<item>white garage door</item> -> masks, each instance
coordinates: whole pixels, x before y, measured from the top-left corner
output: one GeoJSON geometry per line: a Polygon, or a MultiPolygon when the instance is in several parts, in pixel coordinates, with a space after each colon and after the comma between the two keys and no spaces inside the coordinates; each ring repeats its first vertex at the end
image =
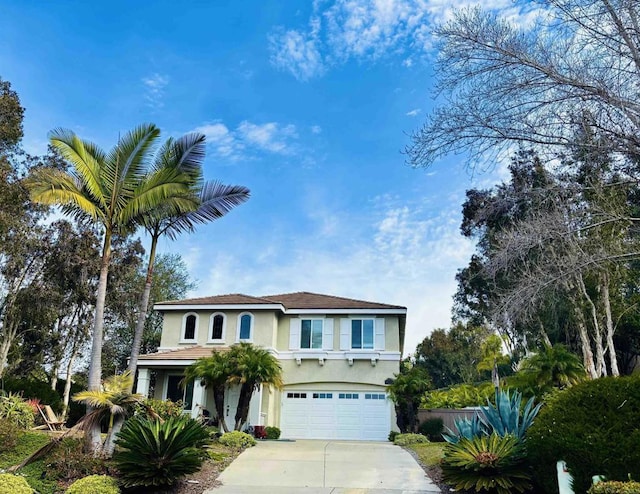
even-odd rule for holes
{"type": "Polygon", "coordinates": [[[281,414],[282,438],[303,439],[377,440],[386,441],[390,430],[390,412],[392,404],[385,393],[366,391],[283,391],[281,414]]]}

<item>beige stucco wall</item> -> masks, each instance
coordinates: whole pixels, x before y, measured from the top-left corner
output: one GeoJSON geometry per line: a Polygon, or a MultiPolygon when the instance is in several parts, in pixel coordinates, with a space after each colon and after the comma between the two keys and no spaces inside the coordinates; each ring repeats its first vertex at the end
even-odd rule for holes
{"type": "Polygon", "coordinates": [[[335,383],[349,383],[368,384],[376,386],[384,386],[385,380],[392,377],[399,372],[399,361],[379,361],[373,367],[370,360],[354,360],[353,366],[349,364],[346,358],[335,360],[325,360],[324,365],[320,366],[317,359],[303,359],[300,366],[295,360],[281,360],[285,385],[312,383],[332,383],[335,387],[335,383]]]}
{"type": "Polygon", "coordinates": [[[273,347],[276,337],[277,320],[275,312],[271,311],[224,311],[226,318],[226,323],[224,331],[225,335],[224,341],[220,343],[209,343],[210,318],[215,311],[165,311],[163,318],[163,327],[160,348],[176,348],[196,344],[204,346],[229,346],[237,342],[238,326],[238,319],[240,315],[248,312],[254,316],[252,342],[265,347],[273,347]],[[190,313],[195,313],[198,317],[196,331],[196,343],[186,343],[180,342],[183,324],[183,318],[190,313]]]}
{"type": "MultiPolygon", "coordinates": [[[[385,351],[400,351],[399,332],[399,320],[397,316],[385,316],[385,351]]],[[[277,326],[277,336],[276,349],[280,351],[285,351],[289,349],[289,344],[290,322],[291,318],[297,318],[300,316],[283,315],[279,320],[277,326]]],[[[334,336],[333,337],[333,350],[340,350],[340,319],[345,316],[339,315],[334,316],[327,316],[326,319],[333,319],[334,336]]],[[[322,315],[311,315],[308,317],[322,317],[322,315]]]]}

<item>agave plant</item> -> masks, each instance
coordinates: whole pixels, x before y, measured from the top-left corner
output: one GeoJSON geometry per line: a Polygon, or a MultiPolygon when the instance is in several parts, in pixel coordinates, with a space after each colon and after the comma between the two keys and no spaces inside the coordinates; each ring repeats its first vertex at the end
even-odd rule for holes
{"type": "Polygon", "coordinates": [[[473,490],[477,492],[485,491],[498,494],[510,494],[514,492],[527,492],[531,487],[530,477],[523,462],[524,452],[522,443],[517,437],[508,434],[502,437],[494,433],[488,436],[484,435],[474,437],[470,439],[463,437],[456,444],[447,444],[442,462],[443,477],[446,481],[454,485],[456,490],[473,490]]]}
{"type": "Polygon", "coordinates": [[[496,401],[495,406],[489,402],[487,407],[481,407],[482,415],[481,420],[489,431],[494,432],[502,437],[508,434],[515,436],[519,440],[523,440],[525,435],[526,431],[532,423],[540,408],[541,404],[534,405],[534,399],[530,398],[521,412],[522,393],[515,391],[512,396],[508,391],[501,391],[496,393],[496,401]]]}
{"type": "Polygon", "coordinates": [[[164,421],[139,416],[128,420],[119,435],[116,444],[122,449],[114,454],[114,461],[120,473],[120,477],[124,488],[135,487],[169,486],[185,475],[198,471],[203,461],[203,455],[200,447],[210,438],[206,428],[196,421],[188,417],[171,417],[164,421]]]}
{"type": "Polygon", "coordinates": [[[478,414],[475,414],[470,420],[469,418],[455,419],[454,423],[455,431],[453,431],[445,426],[446,432],[442,434],[442,435],[446,442],[453,444],[457,444],[462,437],[470,440],[476,437],[490,434],[484,422],[480,418],[478,414]]]}

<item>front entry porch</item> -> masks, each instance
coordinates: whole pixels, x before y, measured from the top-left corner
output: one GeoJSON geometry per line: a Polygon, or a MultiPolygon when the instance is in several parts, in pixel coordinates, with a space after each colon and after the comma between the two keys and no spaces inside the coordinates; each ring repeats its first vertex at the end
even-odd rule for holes
{"type": "MultiPolygon", "coordinates": [[[[152,367],[138,367],[138,372],[136,392],[142,394],[147,397],[161,400],[182,401],[184,408],[184,413],[189,414],[193,419],[208,415],[213,419],[217,419],[213,398],[213,394],[203,387],[198,379],[184,383],[184,368],[152,367]]],[[[239,397],[240,386],[236,385],[227,386],[225,394],[224,410],[226,423],[229,428],[233,429],[239,397]]],[[[245,427],[257,425],[265,425],[265,416],[262,412],[262,386],[254,391],[250,403],[248,421],[245,427]]]]}

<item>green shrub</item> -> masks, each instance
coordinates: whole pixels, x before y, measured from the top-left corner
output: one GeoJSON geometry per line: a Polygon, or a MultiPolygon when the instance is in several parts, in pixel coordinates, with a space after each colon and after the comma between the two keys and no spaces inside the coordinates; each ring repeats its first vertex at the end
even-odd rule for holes
{"type": "Polygon", "coordinates": [[[120,492],[117,482],[114,478],[104,475],[92,475],[73,482],[66,491],[65,494],[119,494],[120,492]]]}
{"type": "Polygon", "coordinates": [[[23,477],[15,475],[3,473],[0,473],[0,493],[23,494],[33,494],[34,491],[23,477]]]}
{"type": "Polygon", "coordinates": [[[4,385],[5,391],[19,394],[25,399],[39,399],[42,404],[50,405],[57,414],[62,411],[62,401],[61,394],[54,390],[52,390],[49,382],[33,379],[26,379],[6,378],[4,385]]]}
{"type": "Polygon", "coordinates": [[[640,483],[631,481],[630,482],[608,481],[606,482],[600,482],[592,486],[587,492],[589,494],[640,494],[640,483]]]}
{"type": "Polygon", "coordinates": [[[65,438],[55,446],[45,459],[47,467],[45,477],[51,480],[71,480],[91,475],[96,476],[107,473],[108,469],[103,459],[94,456],[83,451],[83,444],[82,440],[74,438],[65,438]]]}
{"type": "Polygon", "coordinates": [[[430,441],[435,442],[439,442],[444,441],[442,435],[444,428],[443,418],[436,417],[436,418],[427,419],[420,424],[418,429],[421,434],[427,437],[430,441]]]}
{"type": "Polygon", "coordinates": [[[277,427],[269,426],[265,427],[266,439],[269,439],[274,440],[279,439],[279,438],[281,434],[281,430],[277,427]]]}
{"type": "Polygon", "coordinates": [[[389,432],[388,439],[390,442],[394,442],[396,437],[401,433],[393,430],[389,432]]]}
{"type": "Polygon", "coordinates": [[[24,432],[18,425],[11,421],[4,419],[0,419],[0,453],[12,450],[16,447],[19,439],[24,432]]]}
{"type": "Polygon", "coordinates": [[[488,399],[492,399],[494,395],[494,388],[492,382],[486,382],[476,386],[469,384],[462,384],[453,386],[447,390],[436,390],[427,392],[421,403],[421,407],[429,409],[436,408],[463,408],[484,405],[488,399]]]}
{"type": "Polygon", "coordinates": [[[218,440],[222,444],[226,446],[238,449],[243,449],[248,447],[255,446],[256,442],[254,438],[250,435],[246,433],[238,431],[232,431],[222,435],[218,440]]]}
{"type": "Polygon", "coordinates": [[[198,471],[206,453],[199,448],[208,441],[209,435],[205,427],[198,422],[186,416],[172,417],[163,422],[140,416],[131,419],[126,422],[116,441],[121,450],[116,452],[113,458],[118,469],[124,487],[135,487],[166,486],[174,484],[177,480],[185,475],[198,471]]]}
{"type": "Polygon", "coordinates": [[[522,443],[517,437],[510,435],[501,436],[495,433],[488,436],[477,436],[471,439],[463,437],[456,443],[449,443],[445,448],[442,464],[443,478],[454,486],[456,490],[473,490],[477,492],[486,491],[498,494],[510,494],[514,492],[527,492],[531,487],[531,479],[523,462],[524,452],[522,443]]]}
{"type": "Polygon", "coordinates": [[[180,417],[183,413],[183,403],[180,401],[174,402],[170,400],[163,400],[147,398],[140,403],[136,404],[135,413],[137,415],[141,414],[146,416],[151,419],[156,418],[154,414],[155,414],[165,420],[171,417],[180,417]]]}
{"type": "Polygon", "coordinates": [[[33,427],[35,418],[33,409],[19,394],[10,393],[5,396],[0,396],[0,419],[4,419],[13,423],[23,429],[28,429],[33,427]]]}
{"type": "Polygon", "coordinates": [[[396,435],[393,443],[400,446],[404,446],[412,444],[421,443],[427,443],[430,441],[424,435],[420,434],[409,433],[401,434],[396,435]]]}
{"type": "Polygon", "coordinates": [[[589,489],[593,475],[600,474],[611,480],[626,480],[630,478],[640,478],[640,427],[638,416],[640,409],[640,378],[632,376],[616,378],[607,377],[581,383],[562,391],[547,401],[527,435],[527,446],[529,461],[534,469],[534,478],[546,493],[557,493],[556,476],[556,461],[565,460],[574,480],[574,492],[585,492],[589,489]]]}

